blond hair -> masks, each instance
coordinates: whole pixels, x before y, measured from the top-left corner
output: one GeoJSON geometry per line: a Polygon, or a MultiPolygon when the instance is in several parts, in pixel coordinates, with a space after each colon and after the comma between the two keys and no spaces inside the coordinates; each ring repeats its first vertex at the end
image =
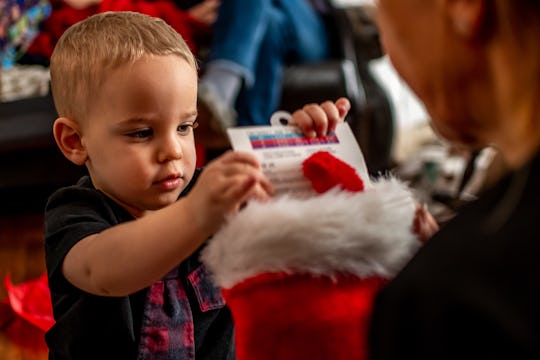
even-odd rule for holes
{"type": "Polygon", "coordinates": [[[110,71],[122,65],[134,62],[147,55],[176,55],[187,61],[196,72],[197,66],[195,58],[183,38],[170,26],[161,19],[133,12],[105,12],[90,17],[68,28],[58,42],[52,55],[50,64],[52,92],[55,106],[59,116],[72,118],[76,120],[83,118],[88,111],[93,94],[98,94],[101,85],[110,71]]]}

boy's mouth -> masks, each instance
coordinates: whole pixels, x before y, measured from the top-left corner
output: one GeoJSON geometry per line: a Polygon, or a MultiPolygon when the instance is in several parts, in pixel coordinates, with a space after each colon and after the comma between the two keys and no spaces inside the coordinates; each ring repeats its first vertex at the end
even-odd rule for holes
{"type": "Polygon", "coordinates": [[[159,180],[154,183],[158,185],[164,190],[169,191],[177,189],[180,186],[183,179],[179,174],[171,174],[166,177],[159,180]]]}

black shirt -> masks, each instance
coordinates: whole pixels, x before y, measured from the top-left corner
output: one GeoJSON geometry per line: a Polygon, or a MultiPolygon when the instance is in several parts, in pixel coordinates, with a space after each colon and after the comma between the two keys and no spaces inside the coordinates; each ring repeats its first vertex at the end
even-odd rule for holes
{"type": "Polygon", "coordinates": [[[375,302],[370,338],[372,359],[540,359],[540,155],[529,164],[504,178],[498,185],[464,208],[431,239],[426,244],[394,280],[380,293],[375,302]]]}
{"type": "MultiPolygon", "coordinates": [[[[47,204],[45,218],[46,225],[45,230],[46,263],[53,306],[53,311],[56,322],[46,335],[50,359],[135,359],[141,327],[144,303],[148,289],[144,289],[134,294],[124,297],[104,297],[87,293],[71,285],[62,275],[61,266],[64,258],[70,249],[81,239],[121,223],[135,220],[128,212],[102,193],[93,187],[88,177],[83,177],[77,185],[60,189],[51,196],[47,204]]],[[[234,359],[233,327],[231,316],[224,304],[218,289],[211,284],[211,279],[205,271],[207,278],[195,284],[189,281],[188,275],[195,271],[200,272],[202,264],[198,260],[200,249],[179,265],[179,277],[188,296],[194,323],[194,334],[197,359],[234,359]],[[216,302],[209,307],[208,301],[216,302]]],[[[185,195],[196,179],[199,172],[197,171],[191,184],[181,195],[185,195]]],[[[159,246],[158,238],[155,246],[159,246]]]]}

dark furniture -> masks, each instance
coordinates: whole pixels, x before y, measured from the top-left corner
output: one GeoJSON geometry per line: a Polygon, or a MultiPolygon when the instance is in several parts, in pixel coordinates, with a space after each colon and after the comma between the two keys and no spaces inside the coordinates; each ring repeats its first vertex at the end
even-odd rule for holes
{"type": "Polygon", "coordinates": [[[24,99],[0,104],[0,208],[0,212],[6,213],[31,210],[42,211],[47,197],[52,191],[60,186],[73,183],[86,170],[69,162],[61,153],[56,146],[52,133],[52,124],[56,118],[56,114],[51,96],[24,99]]]}

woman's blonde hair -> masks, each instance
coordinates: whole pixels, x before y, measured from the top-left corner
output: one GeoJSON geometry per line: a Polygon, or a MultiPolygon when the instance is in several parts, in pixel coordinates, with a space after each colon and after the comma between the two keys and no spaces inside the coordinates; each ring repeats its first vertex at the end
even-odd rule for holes
{"type": "Polygon", "coordinates": [[[187,61],[197,72],[197,64],[193,54],[184,40],[175,30],[161,19],[133,12],[107,12],[94,15],[68,28],[58,42],[52,55],[50,64],[52,92],[55,106],[59,116],[75,119],[83,118],[87,112],[91,98],[100,91],[100,87],[109,72],[121,65],[134,62],[147,55],[176,55],[187,61]]]}

